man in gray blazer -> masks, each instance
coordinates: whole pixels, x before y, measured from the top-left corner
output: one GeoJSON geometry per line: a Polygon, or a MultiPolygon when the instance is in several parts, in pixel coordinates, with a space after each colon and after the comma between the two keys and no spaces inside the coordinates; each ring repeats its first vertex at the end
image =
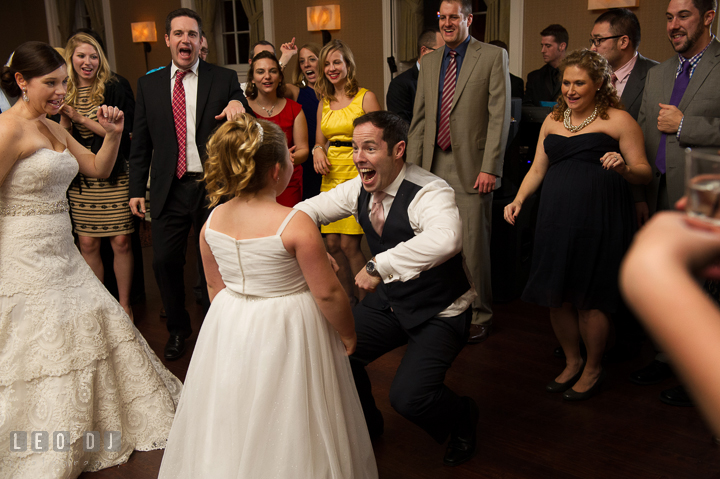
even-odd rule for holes
{"type": "Polygon", "coordinates": [[[638,120],[644,134],[647,157],[653,166],[653,181],[636,193],[636,201],[645,203],[645,212],[640,219],[643,224],[648,216],[658,210],[669,209],[684,195],[685,156],[684,149],[688,147],[720,147],[720,43],[711,32],[711,26],[715,16],[717,4],[715,0],[670,0],[667,13],[667,33],[673,48],[678,54],[648,72],[644,94],[638,120]],[[690,79],[677,105],[672,104],[673,89],[681,77],[681,68],[690,79]],[[664,164],[658,165],[660,146],[664,152],[664,164]]]}
{"type": "Polygon", "coordinates": [[[635,14],[626,8],[613,8],[602,14],[596,19],[591,35],[591,50],[599,53],[607,59],[614,72],[613,82],[620,96],[626,111],[637,120],[641,104],[647,73],[649,69],[658,64],[658,62],[645,58],[637,52],[641,38],[641,30],[639,22],[635,14]]]}
{"type": "Polygon", "coordinates": [[[408,162],[420,165],[448,182],[454,188],[463,226],[463,253],[478,296],[473,303],[471,335],[478,342],[484,339],[490,331],[492,314],[491,302],[490,261],[491,214],[493,191],[499,185],[510,122],[510,85],[507,53],[503,49],[480,42],[468,34],[473,19],[471,2],[467,0],[443,0],[439,9],[439,26],[445,45],[424,57],[420,71],[408,146],[408,162]]]}
{"type": "MultiPolygon", "coordinates": [[[[676,55],[649,71],[638,120],[644,134],[647,157],[653,168],[653,180],[646,187],[634,189],[636,204],[639,208],[639,223],[644,223],[655,211],[670,209],[685,193],[685,147],[710,147],[716,150],[720,147],[720,42],[710,33],[717,6],[716,0],[670,0],[667,10],[667,33],[676,55]]],[[[661,354],[651,364],[631,375],[631,381],[637,384],[656,384],[673,374],[661,354]]],[[[661,401],[673,405],[692,405],[691,400],[680,386],[661,392],[661,401]]]]}

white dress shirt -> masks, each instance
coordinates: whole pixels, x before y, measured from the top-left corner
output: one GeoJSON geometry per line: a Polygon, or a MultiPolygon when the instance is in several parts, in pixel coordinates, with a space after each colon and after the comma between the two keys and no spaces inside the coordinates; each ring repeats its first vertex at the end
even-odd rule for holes
{"type": "MultiPolygon", "coordinates": [[[[455,192],[445,181],[416,165],[405,164],[395,180],[384,191],[386,195],[382,202],[386,220],[387,219],[399,187],[405,179],[421,187],[407,208],[408,218],[416,236],[374,256],[383,283],[404,282],[417,278],[422,272],[444,263],[462,250],[462,225],[455,199],[455,192]]],[[[304,212],[317,224],[325,225],[351,215],[358,221],[359,208],[358,200],[362,186],[361,177],[359,176],[337,186],[331,190],[297,204],[293,207],[304,212]]],[[[437,316],[448,317],[459,315],[467,309],[477,295],[472,285],[469,290],[437,316]]],[[[372,194],[368,203],[372,205],[372,194]]]]}
{"type": "MultiPolygon", "coordinates": [[[[183,78],[183,86],[185,91],[187,135],[186,140],[186,151],[187,171],[191,173],[203,173],[203,168],[196,142],[196,116],[197,104],[198,74],[199,58],[183,78]]],[[[173,62],[171,65],[171,81],[170,90],[172,103],[172,98],[176,74],[179,69],[173,62]]]]}

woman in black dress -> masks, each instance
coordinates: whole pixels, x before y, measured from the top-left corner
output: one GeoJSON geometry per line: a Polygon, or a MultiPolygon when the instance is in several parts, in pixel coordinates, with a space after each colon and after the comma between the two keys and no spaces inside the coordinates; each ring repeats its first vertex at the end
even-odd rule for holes
{"type": "Polygon", "coordinates": [[[542,125],[534,163],[525,178],[514,201],[505,208],[504,217],[512,225],[526,200],[544,183],[539,205],[531,275],[523,295],[523,300],[549,307],[553,329],[566,355],[566,368],[547,387],[548,392],[563,392],[566,400],[586,399],[596,393],[604,378],[601,363],[609,331],[609,316],[617,308],[619,297],[617,278],[620,263],[636,228],[633,200],[629,184],[645,184],[651,180],[651,170],[647,162],[641,128],[630,115],[619,109],[620,101],[610,80],[611,70],[606,60],[596,53],[584,49],[569,54],[561,65],[562,93],[555,108],[542,125]],[[579,348],[580,336],[587,347],[587,360],[584,364],[579,348]]]}

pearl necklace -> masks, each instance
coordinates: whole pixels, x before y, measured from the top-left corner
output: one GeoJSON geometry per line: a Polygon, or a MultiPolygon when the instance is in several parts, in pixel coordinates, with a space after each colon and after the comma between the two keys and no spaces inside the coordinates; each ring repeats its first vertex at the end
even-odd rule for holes
{"type": "Polygon", "coordinates": [[[574,133],[580,131],[595,120],[597,115],[598,109],[597,105],[596,105],[592,114],[588,117],[580,124],[574,127],[571,122],[571,111],[569,108],[565,110],[564,117],[564,126],[569,132],[574,133]]]}

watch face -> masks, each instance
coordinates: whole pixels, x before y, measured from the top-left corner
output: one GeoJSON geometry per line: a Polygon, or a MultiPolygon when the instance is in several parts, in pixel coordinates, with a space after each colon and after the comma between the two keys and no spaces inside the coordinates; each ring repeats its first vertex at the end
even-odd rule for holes
{"type": "Polygon", "coordinates": [[[366,264],[366,268],[367,272],[371,274],[375,273],[376,269],[376,264],[371,260],[366,264]]]}

